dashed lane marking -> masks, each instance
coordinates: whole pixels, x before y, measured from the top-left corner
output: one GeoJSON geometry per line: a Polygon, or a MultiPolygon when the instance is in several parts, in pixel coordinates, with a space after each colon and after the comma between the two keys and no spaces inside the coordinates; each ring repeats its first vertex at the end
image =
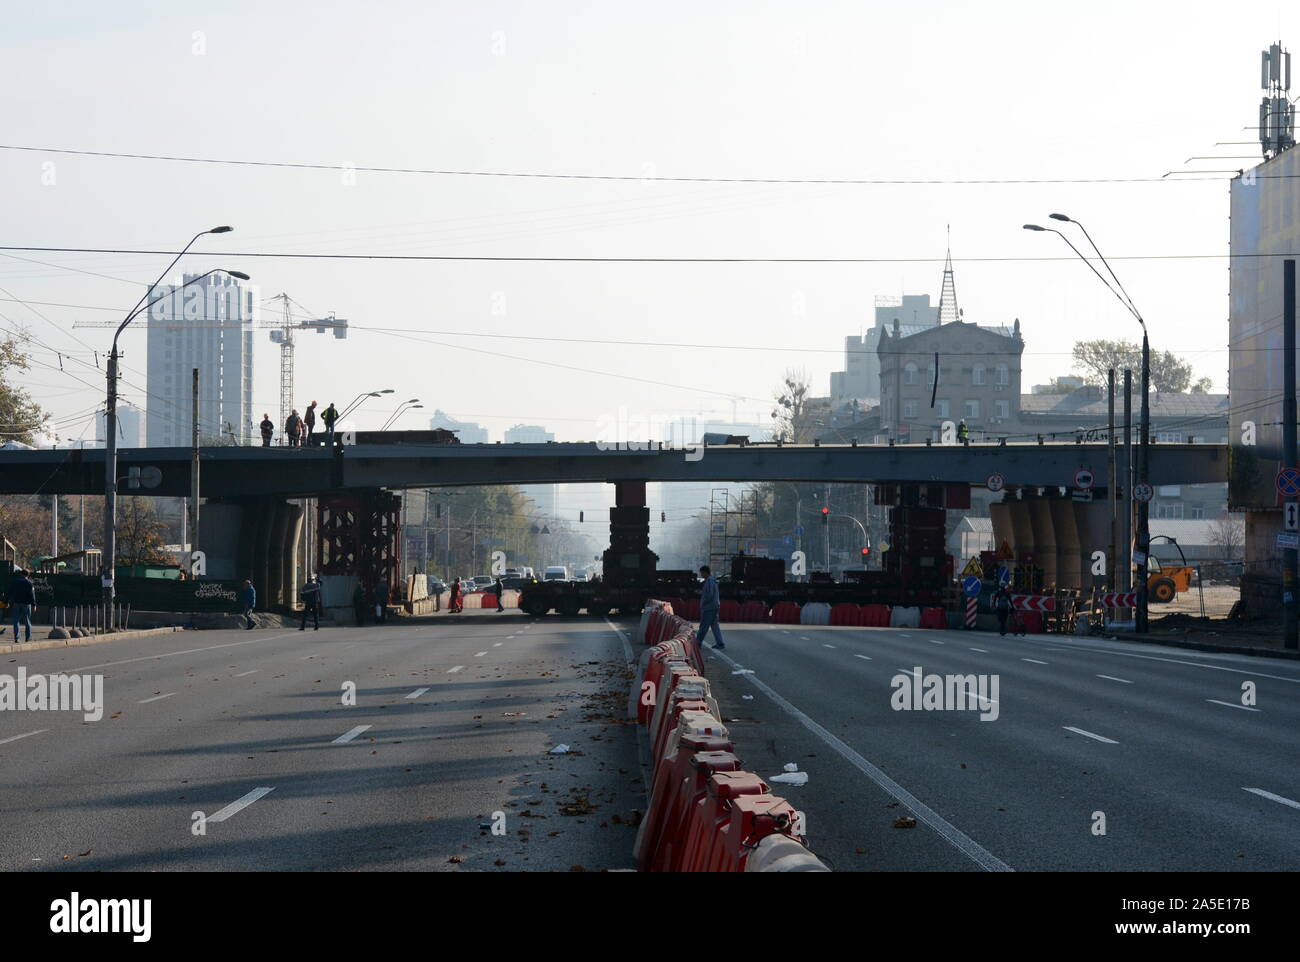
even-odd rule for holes
{"type": "Polygon", "coordinates": [[[1071,726],[1062,726],[1064,729],[1100,742],[1111,744],[1119,744],[1115,740],[1071,726]]]}
{"type": "Polygon", "coordinates": [[[146,704],[152,702],[159,701],[174,696],[177,692],[173,692],[169,693],[158,695],[138,701],[137,704],[146,704]]]}
{"type": "Polygon", "coordinates": [[[274,790],[270,787],[260,787],[251,791],[234,802],[226,806],[206,819],[208,823],[225,821],[274,790]]]}
{"type": "Polygon", "coordinates": [[[332,743],[339,744],[349,742],[372,727],[371,725],[361,725],[355,727],[332,741],[332,743]]]}

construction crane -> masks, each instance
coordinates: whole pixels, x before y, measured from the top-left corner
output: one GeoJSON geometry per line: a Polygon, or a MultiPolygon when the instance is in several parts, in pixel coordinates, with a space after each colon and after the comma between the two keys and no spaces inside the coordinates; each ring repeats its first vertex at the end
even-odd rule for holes
{"type": "MultiPolygon", "coordinates": [[[[282,430],[293,406],[295,331],[312,330],[318,333],[332,332],[337,340],[347,338],[348,320],[336,318],[333,313],[323,318],[293,318],[290,305],[297,302],[283,292],[267,300],[279,300],[283,306],[283,319],[259,321],[250,325],[258,329],[270,329],[270,340],[281,347],[280,410],[280,425],[282,430]]],[[[171,329],[202,327],[221,327],[236,323],[243,327],[243,322],[226,320],[160,320],[150,317],[148,323],[149,327],[160,326],[171,329]]],[[[72,328],[114,328],[120,323],[115,321],[77,321],[72,328]]]]}

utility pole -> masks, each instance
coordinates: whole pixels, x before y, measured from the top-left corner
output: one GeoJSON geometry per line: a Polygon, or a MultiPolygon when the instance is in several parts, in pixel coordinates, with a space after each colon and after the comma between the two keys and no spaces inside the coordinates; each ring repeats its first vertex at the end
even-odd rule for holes
{"type": "Polygon", "coordinates": [[[1124,427],[1123,452],[1123,474],[1124,504],[1121,516],[1121,542],[1120,551],[1121,591],[1128,593],[1132,583],[1131,535],[1133,516],[1132,510],[1134,482],[1131,438],[1132,418],[1132,373],[1130,369],[1124,369],[1124,400],[1123,405],[1124,427]]]}
{"type": "MultiPolygon", "coordinates": [[[[1137,607],[1136,629],[1137,633],[1146,633],[1148,629],[1149,601],[1148,592],[1149,526],[1149,501],[1140,501],[1138,505],[1137,532],[1137,549],[1141,559],[1140,577],[1137,588],[1137,607]]],[[[1141,435],[1139,446],[1139,483],[1149,483],[1149,458],[1150,424],[1149,417],[1150,363],[1149,340],[1143,323],[1142,362],[1141,435]]]]}
{"type": "MultiPolygon", "coordinates": [[[[1294,468],[1297,464],[1296,353],[1296,290],[1295,259],[1286,259],[1283,264],[1284,394],[1283,423],[1283,468],[1294,468]]],[[[1296,577],[1298,554],[1296,547],[1285,547],[1283,554],[1283,612],[1284,648],[1296,651],[1300,641],[1297,622],[1296,577]]],[[[1297,497],[1290,495],[1284,499],[1291,511],[1296,511],[1297,497]]]]}
{"type": "Polygon", "coordinates": [[[1108,372],[1108,464],[1109,476],[1108,480],[1110,519],[1110,545],[1107,583],[1112,591],[1118,590],[1117,579],[1118,566],[1117,553],[1117,492],[1116,488],[1117,474],[1115,434],[1115,405],[1116,383],[1115,369],[1111,368],[1108,372]]]}
{"type": "Polygon", "coordinates": [[[192,417],[191,432],[192,436],[191,475],[189,513],[189,524],[190,554],[188,568],[192,574],[193,568],[194,552],[198,550],[199,520],[200,447],[199,434],[199,368],[192,368],[192,417]]]}
{"type": "Polygon", "coordinates": [[[57,557],[59,553],[58,532],[58,507],[59,501],[57,492],[52,497],[52,557],[57,557]]]}

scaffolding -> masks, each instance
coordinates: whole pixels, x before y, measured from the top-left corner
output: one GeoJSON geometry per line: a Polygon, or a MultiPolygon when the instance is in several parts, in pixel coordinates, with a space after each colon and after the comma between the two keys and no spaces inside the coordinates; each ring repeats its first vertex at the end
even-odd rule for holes
{"type": "Polygon", "coordinates": [[[730,560],[742,552],[750,557],[756,554],[757,516],[757,491],[751,488],[735,491],[725,488],[716,488],[711,491],[709,515],[709,564],[712,570],[719,573],[729,570],[730,560]]]}

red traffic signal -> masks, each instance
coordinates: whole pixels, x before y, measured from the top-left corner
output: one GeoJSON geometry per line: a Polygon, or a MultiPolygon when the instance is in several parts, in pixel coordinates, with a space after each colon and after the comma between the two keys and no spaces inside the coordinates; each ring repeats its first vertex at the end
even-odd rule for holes
{"type": "Polygon", "coordinates": [[[821,512],[824,516],[829,514],[829,508],[825,506],[821,507],[821,512]]]}

